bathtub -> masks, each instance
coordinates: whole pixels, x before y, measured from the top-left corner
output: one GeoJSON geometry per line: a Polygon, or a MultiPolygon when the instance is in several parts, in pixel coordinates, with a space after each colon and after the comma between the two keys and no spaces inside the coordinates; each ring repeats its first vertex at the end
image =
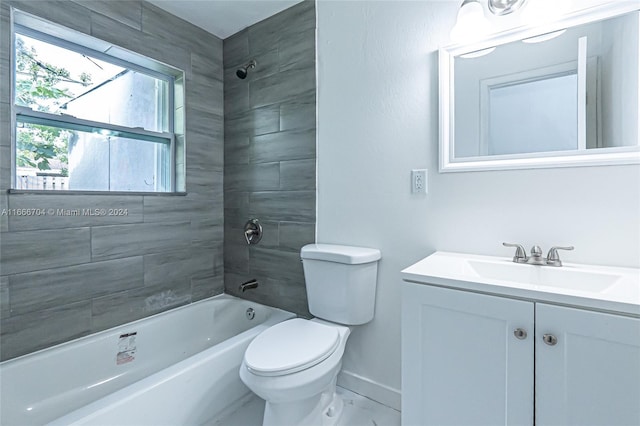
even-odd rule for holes
{"type": "Polygon", "coordinates": [[[210,422],[227,407],[251,393],[239,379],[238,372],[245,349],[256,335],[272,325],[293,317],[291,313],[226,295],[211,298],[1,363],[0,368],[0,424],[4,426],[47,425],[110,425],[127,426],[196,425],[210,422]]]}

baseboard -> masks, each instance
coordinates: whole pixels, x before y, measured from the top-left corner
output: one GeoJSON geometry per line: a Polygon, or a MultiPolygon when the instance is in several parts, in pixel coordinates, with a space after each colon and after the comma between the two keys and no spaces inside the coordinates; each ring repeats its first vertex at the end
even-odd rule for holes
{"type": "Polygon", "coordinates": [[[400,390],[381,384],[370,379],[348,371],[342,370],[338,376],[337,384],[344,388],[359,394],[384,405],[400,411],[401,409],[401,394],[400,390]]]}

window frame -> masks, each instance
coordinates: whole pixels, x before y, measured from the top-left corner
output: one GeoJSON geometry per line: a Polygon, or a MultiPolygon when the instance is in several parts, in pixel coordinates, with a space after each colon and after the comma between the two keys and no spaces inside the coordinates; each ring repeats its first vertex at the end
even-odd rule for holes
{"type": "Polygon", "coordinates": [[[50,22],[21,11],[13,9],[11,40],[11,136],[11,192],[48,193],[61,193],[140,194],[158,195],[177,194],[176,135],[175,131],[176,111],[176,79],[183,72],[140,54],[127,51],[127,57],[133,57],[162,70],[156,70],[95,49],[88,45],[106,46],[108,50],[114,47],[116,52],[124,50],[113,44],[50,22]],[[136,128],[78,118],[74,116],[33,110],[28,107],[16,105],[16,34],[23,35],[71,51],[89,56],[167,82],[167,131],[158,132],[136,127],[136,128]],[[41,190],[17,189],[17,128],[18,122],[35,124],[80,131],[103,134],[169,145],[169,186],[163,191],[88,190],[41,190]]]}

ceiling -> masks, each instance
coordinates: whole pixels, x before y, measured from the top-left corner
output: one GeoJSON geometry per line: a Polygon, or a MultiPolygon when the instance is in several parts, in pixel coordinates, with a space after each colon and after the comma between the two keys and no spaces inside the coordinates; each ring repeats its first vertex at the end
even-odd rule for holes
{"type": "Polygon", "coordinates": [[[249,26],[292,6],[302,0],[146,0],[174,15],[179,17],[215,35],[220,38],[224,39],[249,26]]]}

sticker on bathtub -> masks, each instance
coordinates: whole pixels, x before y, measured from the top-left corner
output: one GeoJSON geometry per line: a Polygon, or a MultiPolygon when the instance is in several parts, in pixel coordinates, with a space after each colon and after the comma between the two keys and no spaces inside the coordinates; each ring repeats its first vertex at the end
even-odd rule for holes
{"type": "Polygon", "coordinates": [[[137,332],[133,332],[120,335],[118,343],[118,349],[116,361],[117,365],[122,365],[134,361],[135,357],[136,349],[136,338],[137,332]]]}

